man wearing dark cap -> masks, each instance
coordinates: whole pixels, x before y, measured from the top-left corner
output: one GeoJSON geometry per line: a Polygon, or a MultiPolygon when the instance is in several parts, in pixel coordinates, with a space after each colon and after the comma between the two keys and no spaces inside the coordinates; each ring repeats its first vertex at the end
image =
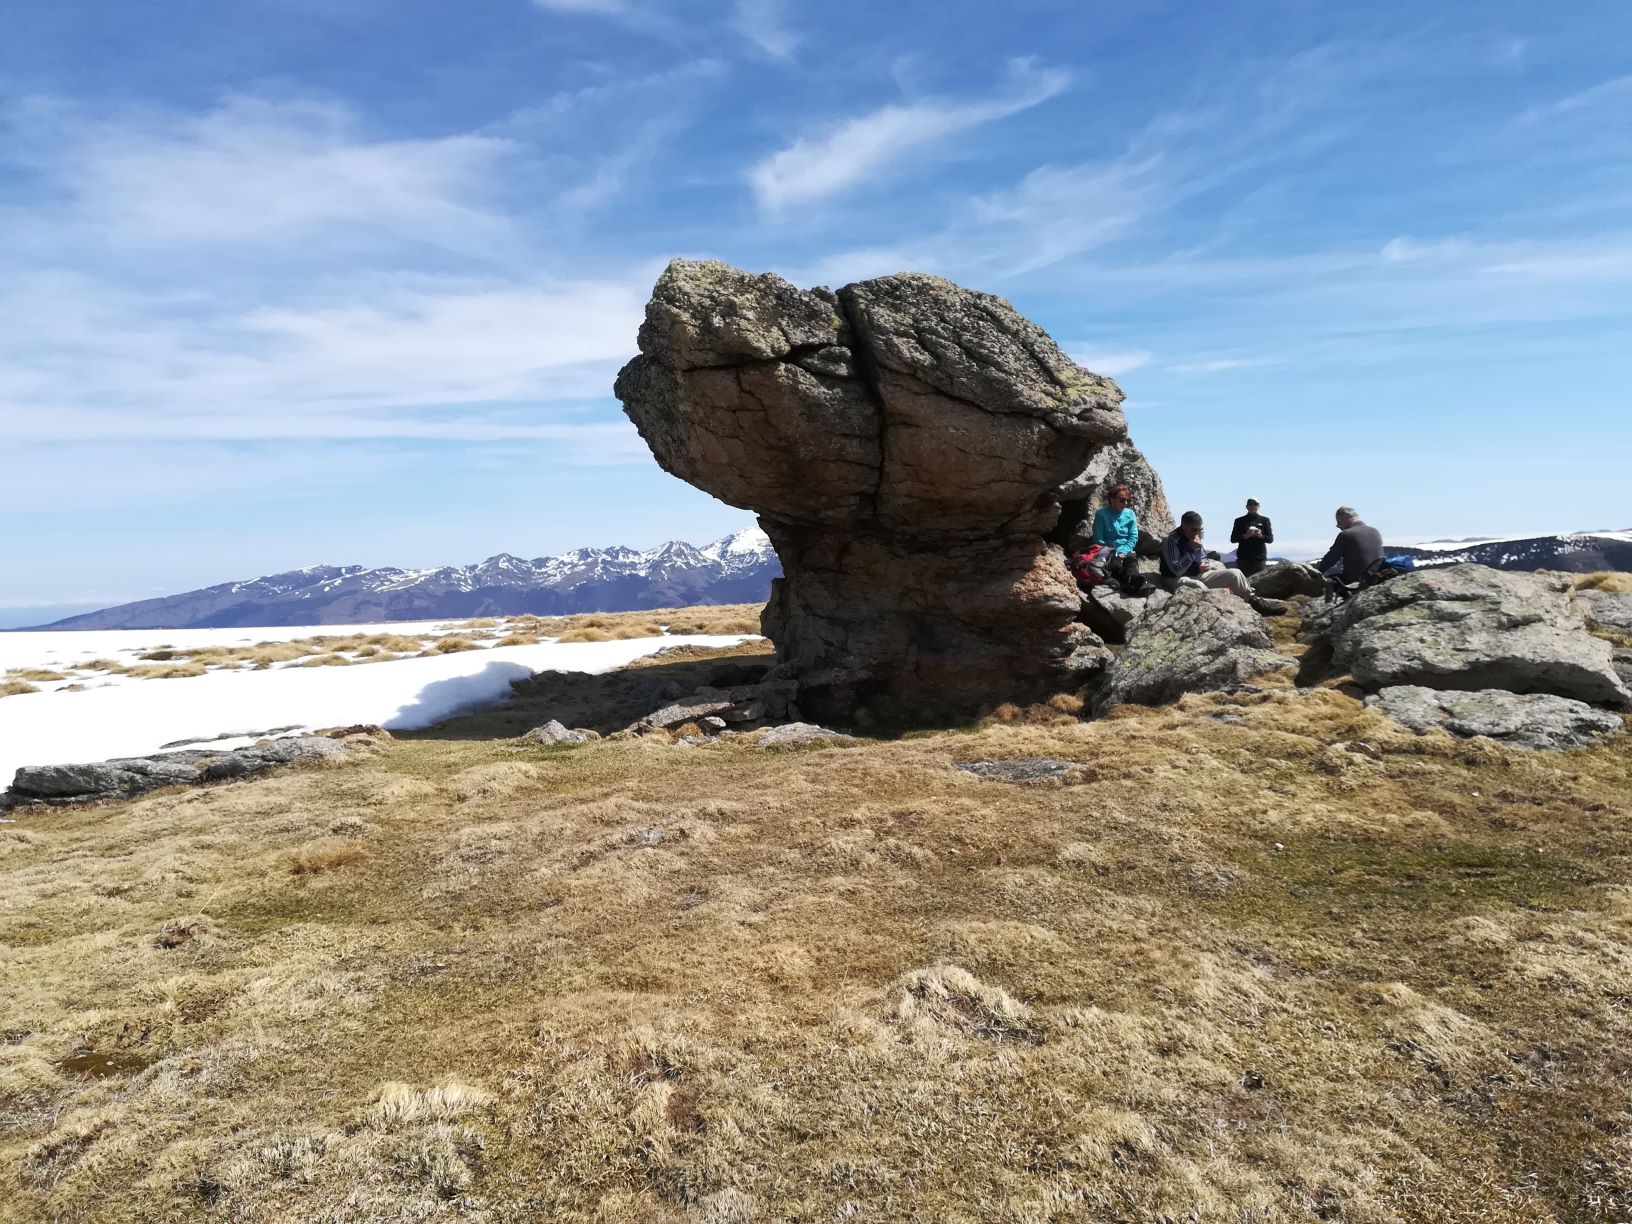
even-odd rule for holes
{"type": "Polygon", "coordinates": [[[1249,577],[1263,569],[1267,561],[1267,546],[1274,541],[1271,520],[1259,513],[1260,503],[1255,499],[1248,499],[1246,503],[1246,514],[1235,519],[1230,540],[1238,546],[1235,567],[1249,577]]]}

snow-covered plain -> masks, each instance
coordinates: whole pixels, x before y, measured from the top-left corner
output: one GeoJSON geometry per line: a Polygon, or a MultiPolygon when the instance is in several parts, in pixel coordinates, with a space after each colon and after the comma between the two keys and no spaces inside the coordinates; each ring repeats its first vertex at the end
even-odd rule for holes
{"type": "MultiPolygon", "coordinates": [[[[402,730],[427,726],[462,710],[500,701],[510,693],[510,682],[540,670],[607,671],[664,648],[684,645],[731,646],[748,639],[743,636],[675,636],[651,638],[496,647],[350,666],[223,669],[192,678],[139,680],[115,675],[99,687],[20,694],[0,699],[0,787],[8,786],[18,766],[93,761],[152,753],[164,747],[206,741],[225,748],[248,743],[269,733],[366,723],[402,730]]],[[[266,629],[69,632],[0,634],[0,668],[56,668],[92,658],[131,659],[158,646],[245,645],[335,634],[335,625],[266,629]]],[[[398,623],[387,626],[343,626],[340,632],[385,632],[432,638],[459,628],[457,622],[398,623]]]]}

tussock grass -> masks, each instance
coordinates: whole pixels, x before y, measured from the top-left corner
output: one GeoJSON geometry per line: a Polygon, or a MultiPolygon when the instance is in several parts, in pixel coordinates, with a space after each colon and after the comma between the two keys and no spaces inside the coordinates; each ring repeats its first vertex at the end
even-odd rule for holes
{"type": "Polygon", "coordinates": [[[1573,583],[1575,590],[1598,590],[1621,594],[1632,594],[1632,574],[1613,571],[1601,571],[1578,576],[1573,583]]]}
{"type": "Polygon", "coordinates": [[[500,733],[624,696],[715,665],[690,659],[523,687],[516,712],[457,720],[338,766],[93,808],[29,814],[0,829],[0,1028],[0,1219],[109,1221],[493,1218],[671,1221],[746,1219],[1551,1221],[1624,1219],[1632,1206],[1625,1109],[1632,1069],[1632,756],[1625,740],[1554,756],[1408,732],[1336,690],[1208,696],[1083,724],[1067,711],[900,739],[768,754],[738,741],[679,750],[655,738],[522,751],[500,733]],[[973,778],[955,763],[1013,756],[1081,761],[1072,783],[1019,787],[973,778]]]}
{"type": "Polygon", "coordinates": [[[24,680],[0,678],[0,697],[26,694],[40,691],[37,686],[24,680]]]}
{"type": "Polygon", "coordinates": [[[66,674],[54,670],[42,668],[24,668],[11,671],[5,674],[7,679],[23,680],[38,682],[52,682],[65,680],[69,678],[66,674]]]}

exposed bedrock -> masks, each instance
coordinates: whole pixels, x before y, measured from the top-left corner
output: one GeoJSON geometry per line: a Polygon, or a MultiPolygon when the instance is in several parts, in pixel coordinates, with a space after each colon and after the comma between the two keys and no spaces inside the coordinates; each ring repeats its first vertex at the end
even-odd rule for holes
{"type": "Polygon", "coordinates": [[[763,620],[787,674],[799,678],[799,710],[824,721],[850,719],[866,708],[905,720],[941,718],[997,701],[1028,699],[1084,684],[1108,657],[1098,639],[1076,619],[1081,600],[1057,544],[1082,515],[1061,519],[1061,498],[1086,506],[1106,483],[1125,482],[1143,490],[1153,528],[1170,521],[1158,479],[1128,441],[1120,388],[1069,360],[1047,334],[1004,301],[931,276],[902,274],[829,290],[801,291],[775,275],[752,275],[720,263],[677,260],[660,276],[639,334],[640,354],[620,372],[615,392],[663,468],[731,504],[757,511],[785,569],[763,620]]]}

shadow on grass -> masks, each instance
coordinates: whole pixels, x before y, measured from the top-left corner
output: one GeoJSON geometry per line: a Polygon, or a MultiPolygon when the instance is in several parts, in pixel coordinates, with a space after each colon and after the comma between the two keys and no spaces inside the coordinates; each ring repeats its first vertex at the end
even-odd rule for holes
{"type": "MultiPolygon", "coordinates": [[[[756,641],[725,648],[684,647],[669,656],[637,661],[623,668],[600,674],[561,671],[525,672],[512,681],[512,696],[500,703],[466,711],[422,729],[395,732],[396,738],[419,740],[481,740],[512,739],[554,718],[569,728],[586,728],[604,735],[621,730],[667,703],[706,685],[721,686],[753,682],[774,660],[767,642],[756,641]]],[[[439,686],[433,683],[421,695],[421,701],[439,686]]]]}

